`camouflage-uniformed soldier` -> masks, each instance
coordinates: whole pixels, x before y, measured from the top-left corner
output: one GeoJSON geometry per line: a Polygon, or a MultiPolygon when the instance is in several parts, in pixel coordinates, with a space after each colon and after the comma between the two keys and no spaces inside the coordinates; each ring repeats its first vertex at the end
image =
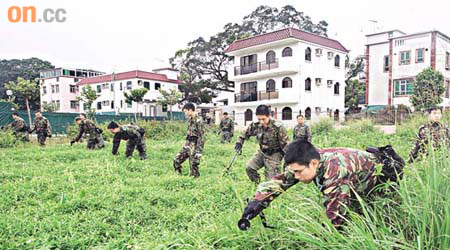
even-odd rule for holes
{"type": "Polygon", "coordinates": [[[48,119],[43,116],[42,116],[41,112],[37,112],[35,113],[36,119],[35,117],[33,128],[30,133],[34,132],[35,131],[36,132],[38,141],[41,146],[45,146],[45,142],[47,137],[51,137],[52,133],[51,132],[51,126],[48,120],[48,119]]]}
{"type": "Polygon", "coordinates": [[[230,142],[231,142],[231,138],[233,137],[234,129],[234,121],[229,117],[227,112],[224,112],[223,116],[224,116],[220,123],[220,126],[219,126],[221,133],[221,143],[230,142]]]}
{"type": "Polygon", "coordinates": [[[258,215],[274,199],[299,182],[305,183],[309,183],[313,181],[325,197],[324,205],[326,209],[326,214],[333,224],[338,227],[344,223],[345,218],[346,207],[351,207],[352,202],[357,202],[356,198],[356,194],[364,199],[369,197],[377,184],[383,183],[389,180],[394,182],[401,178],[404,165],[404,161],[395,152],[390,146],[378,148],[371,148],[366,151],[347,148],[337,148],[321,149],[317,150],[311,143],[305,141],[297,140],[288,146],[285,158],[285,162],[288,166],[288,171],[273,177],[270,181],[260,184],[257,189],[254,199],[250,202],[244,212],[243,219],[249,220],[258,215]],[[382,175],[377,174],[376,165],[382,165],[381,170],[382,175]]]}
{"type": "Polygon", "coordinates": [[[193,103],[188,103],[184,105],[183,110],[188,120],[188,127],[187,132],[186,141],[182,149],[176,156],[173,163],[174,169],[176,173],[181,174],[182,164],[185,160],[189,158],[190,168],[190,175],[196,178],[200,176],[199,170],[199,166],[202,155],[203,148],[205,143],[205,126],[202,118],[195,111],[195,107],[193,103]]]}
{"type": "Polygon", "coordinates": [[[13,117],[14,121],[6,127],[11,128],[12,128],[16,139],[23,141],[29,141],[29,128],[25,121],[24,121],[16,112],[12,114],[12,119],[13,117]]]}
{"type": "Polygon", "coordinates": [[[119,126],[116,122],[112,121],[107,128],[114,134],[112,154],[117,155],[121,140],[127,140],[126,150],[125,154],[128,158],[132,156],[134,149],[137,148],[141,160],[147,159],[146,151],[145,136],[145,131],[144,129],[132,124],[119,126]]]}
{"type": "Polygon", "coordinates": [[[77,117],[75,120],[76,124],[79,125],[79,132],[76,138],[75,138],[71,141],[71,145],[81,139],[84,133],[87,133],[89,136],[87,146],[88,149],[104,148],[104,140],[102,134],[103,131],[96,126],[94,122],[88,119],[81,117],[77,117]]]}
{"type": "Polygon", "coordinates": [[[312,137],[310,128],[309,127],[309,126],[304,123],[304,119],[303,115],[299,115],[298,114],[297,119],[298,124],[294,127],[294,131],[293,140],[298,140],[296,139],[305,140],[311,142],[312,137]]]}
{"type": "Polygon", "coordinates": [[[442,146],[450,146],[450,129],[446,126],[440,122],[442,116],[442,112],[439,108],[435,107],[428,110],[429,116],[429,121],[425,124],[419,128],[416,141],[410,153],[408,162],[411,163],[415,161],[419,156],[427,155],[427,144],[430,144],[430,139],[432,148],[438,148],[442,146]]]}
{"type": "Polygon", "coordinates": [[[256,115],[259,121],[250,124],[239,138],[235,146],[235,151],[241,151],[244,141],[248,139],[252,136],[256,136],[259,143],[260,148],[258,151],[247,164],[246,168],[246,172],[250,180],[256,183],[260,183],[260,176],[257,171],[265,166],[265,172],[264,170],[266,181],[281,172],[281,162],[287,146],[289,142],[287,131],[281,122],[277,121],[270,117],[270,112],[268,106],[264,105],[259,105],[256,110],[256,115]]]}

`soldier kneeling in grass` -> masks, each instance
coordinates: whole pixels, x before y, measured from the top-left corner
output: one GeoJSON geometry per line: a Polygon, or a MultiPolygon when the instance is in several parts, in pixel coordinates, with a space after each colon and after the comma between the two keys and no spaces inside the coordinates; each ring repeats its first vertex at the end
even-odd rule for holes
{"type": "Polygon", "coordinates": [[[262,212],[274,199],[299,182],[306,183],[313,182],[326,198],[324,204],[327,216],[336,227],[340,227],[345,222],[346,208],[356,202],[357,195],[366,200],[373,193],[376,186],[389,180],[395,182],[402,177],[404,162],[402,158],[395,153],[391,146],[376,148],[369,148],[365,151],[347,148],[331,148],[317,149],[308,141],[297,140],[288,145],[284,160],[288,167],[287,171],[274,177],[270,180],[259,185],[253,200],[249,202],[238,225],[240,229],[245,230],[250,226],[250,220],[262,212]],[[382,175],[377,174],[376,165],[380,165],[382,175]]]}
{"type": "Polygon", "coordinates": [[[145,135],[145,129],[141,128],[136,125],[125,125],[119,126],[116,122],[112,121],[107,128],[114,134],[112,154],[117,155],[121,140],[127,140],[126,150],[125,154],[128,158],[132,156],[134,149],[137,148],[141,160],[147,159],[146,150],[145,138],[144,133],[145,135]]]}

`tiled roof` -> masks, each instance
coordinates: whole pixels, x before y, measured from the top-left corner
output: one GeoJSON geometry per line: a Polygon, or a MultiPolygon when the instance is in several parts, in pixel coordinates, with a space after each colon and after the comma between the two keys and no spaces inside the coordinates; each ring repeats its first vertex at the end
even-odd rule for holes
{"type": "Polygon", "coordinates": [[[125,72],[120,73],[110,74],[98,76],[87,78],[80,80],[77,85],[100,83],[113,81],[133,79],[136,78],[150,80],[166,82],[177,83],[181,83],[181,81],[180,80],[168,79],[166,75],[162,74],[155,73],[137,70],[125,72]]]}
{"type": "Polygon", "coordinates": [[[335,40],[307,32],[292,28],[287,28],[280,30],[248,38],[235,41],[227,48],[225,52],[230,52],[250,47],[264,44],[289,38],[293,38],[304,41],[320,45],[338,50],[345,52],[349,51],[339,42],[335,40]]]}

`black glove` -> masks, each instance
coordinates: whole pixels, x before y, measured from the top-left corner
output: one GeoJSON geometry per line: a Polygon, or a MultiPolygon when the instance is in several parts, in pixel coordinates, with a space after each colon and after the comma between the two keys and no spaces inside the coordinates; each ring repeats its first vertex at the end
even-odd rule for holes
{"type": "Polygon", "coordinates": [[[257,216],[262,212],[262,210],[266,208],[263,204],[263,202],[258,200],[253,200],[249,202],[247,206],[244,210],[244,212],[241,218],[238,223],[238,227],[242,230],[247,230],[250,226],[250,220],[251,220],[257,216]]]}
{"type": "Polygon", "coordinates": [[[241,151],[243,147],[243,146],[242,142],[238,141],[237,143],[236,141],[235,147],[235,151],[241,151]]]}
{"type": "Polygon", "coordinates": [[[46,137],[51,138],[52,136],[52,134],[48,134],[48,136],[46,137]]]}
{"type": "Polygon", "coordinates": [[[70,143],[71,147],[75,142],[75,140],[72,140],[70,143]]]}

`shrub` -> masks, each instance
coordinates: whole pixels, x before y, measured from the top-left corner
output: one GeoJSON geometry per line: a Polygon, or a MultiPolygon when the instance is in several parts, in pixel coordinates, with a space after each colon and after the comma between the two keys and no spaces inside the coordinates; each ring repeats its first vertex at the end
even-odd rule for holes
{"type": "Polygon", "coordinates": [[[18,141],[14,135],[12,130],[8,129],[9,130],[1,130],[0,133],[0,148],[6,148],[15,146],[18,142],[18,141]]]}
{"type": "Polygon", "coordinates": [[[333,120],[329,118],[322,118],[318,121],[320,122],[315,123],[311,126],[311,130],[314,135],[324,134],[329,133],[334,131],[334,126],[335,124],[333,120]]]}
{"type": "Polygon", "coordinates": [[[352,122],[349,123],[348,129],[352,131],[354,132],[352,133],[372,133],[378,130],[374,127],[374,123],[371,120],[367,119],[363,119],[361,120],[356,120],[352,122]]]}

